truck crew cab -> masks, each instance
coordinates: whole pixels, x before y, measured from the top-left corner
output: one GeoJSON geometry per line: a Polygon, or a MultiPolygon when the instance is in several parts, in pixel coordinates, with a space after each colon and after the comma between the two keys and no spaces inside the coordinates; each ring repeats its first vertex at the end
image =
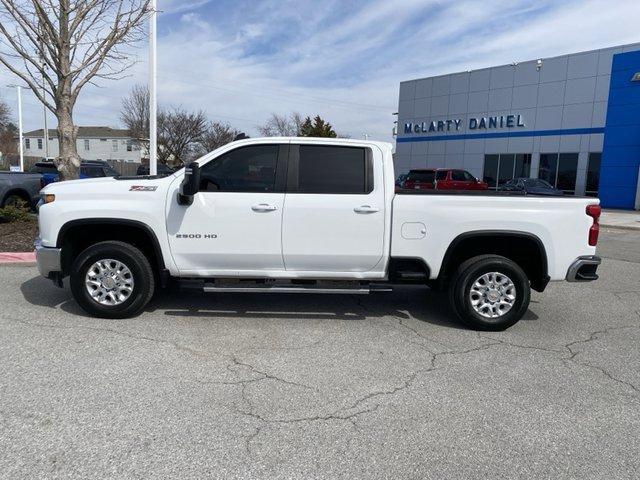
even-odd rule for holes
{"type": "Polygon", "coordinates": [[[131,317],[142,311],[158,286],[167,286],[172,279],[189,282],[206,292],[367,293],[404,283],[420,284],[447,289],[456,316],[472,327],[486,330],[507,328],[517,322],[528,308],[531,288],[542,292],[550,280],[588,281],[597,279],[596,270],[601,260],[595,255],[600,210],[598,200],[574,197],[554,198],[525,195],[521,193],[428,190],[395,192],[391,144],[343,139],[291,138],[258,138],[232,142],[200,158],[186,168],[164,177],[122,177],[63,182],[49,185],[42,191],[44,201],[39,216],[40,236],[36,250],[40,273],[62,287],[62,278],[69,276],[74,299],[91,315],[109,318],[131,317]]]}

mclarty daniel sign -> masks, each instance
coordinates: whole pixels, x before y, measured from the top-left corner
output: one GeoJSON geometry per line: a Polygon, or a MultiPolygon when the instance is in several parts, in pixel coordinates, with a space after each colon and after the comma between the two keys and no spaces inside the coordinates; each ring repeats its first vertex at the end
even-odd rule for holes
{"type": "Polygon", "coordinates": [[[471,117],[466,124],[459,118],[416,123],[410,122],[404,124],[404,134],[432,133],[437,132],[460,131],[462,127],[466,125],[467,129],[472,131],[476,130],[505,129],[522,127],[526,126],[522,115],[516,114],[511,114],[507,115],[486,117],[471,117]]]}

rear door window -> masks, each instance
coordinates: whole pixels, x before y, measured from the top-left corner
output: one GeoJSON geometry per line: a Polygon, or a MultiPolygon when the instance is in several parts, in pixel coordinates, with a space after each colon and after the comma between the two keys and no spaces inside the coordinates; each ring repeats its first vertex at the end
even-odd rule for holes
{"type": "Polygon", "coordinates": [[[436,180],[442,181],[440,180],[446,180],[448,171],[444,170],[445,171],[440,170],[442,171],[437,171],[436,176],[436,180]]]}
{"type": "Polygon", "coordinates": [[[324,145],[292,145],[292,156],[294,160],[290,165],[288,191],[300,193],[331,194],[367,194],[373,190],[373,171],[372,162],[367,148],[324,145]]]}

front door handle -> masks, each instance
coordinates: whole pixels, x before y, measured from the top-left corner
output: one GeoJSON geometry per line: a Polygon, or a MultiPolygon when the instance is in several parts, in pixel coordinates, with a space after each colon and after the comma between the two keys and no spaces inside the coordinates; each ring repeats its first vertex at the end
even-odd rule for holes
{"type": "Polygon", "coordinates": [[[266,212],[275,211],[277,210],[277,206],[263,203],[262,204],[252,205],[251,209],[256,212],[266,212]]]}
{"type": "Polygon", "coordinates": [[[379,208],[370,206],[371,205],[362,205],[362,206],[354,208],[354,212],[359,213],[375,213],[379,211],[379,208]]]}

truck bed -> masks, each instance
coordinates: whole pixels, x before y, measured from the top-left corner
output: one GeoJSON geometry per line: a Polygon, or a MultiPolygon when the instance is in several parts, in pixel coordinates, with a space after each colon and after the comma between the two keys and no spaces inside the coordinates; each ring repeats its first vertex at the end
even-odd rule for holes
{"type": "Polygon", "coordinates": [[[593,219],[586,214],[586,205],[599,203],[598,199],[589,197],[525,195],[519,192],[453,191],[422,190],[418,191],[400,191],[394,196],[391,251],[391,257],[423,258],[430,269],[430,278],[437,278],[443,259],[443,252],[464,234],[517,232],[530,236],[544,245],[551,280],[564,280],[570,265],[580,255],[595,255],[596,248],[588,245],[588,234],[593,219]]]}

